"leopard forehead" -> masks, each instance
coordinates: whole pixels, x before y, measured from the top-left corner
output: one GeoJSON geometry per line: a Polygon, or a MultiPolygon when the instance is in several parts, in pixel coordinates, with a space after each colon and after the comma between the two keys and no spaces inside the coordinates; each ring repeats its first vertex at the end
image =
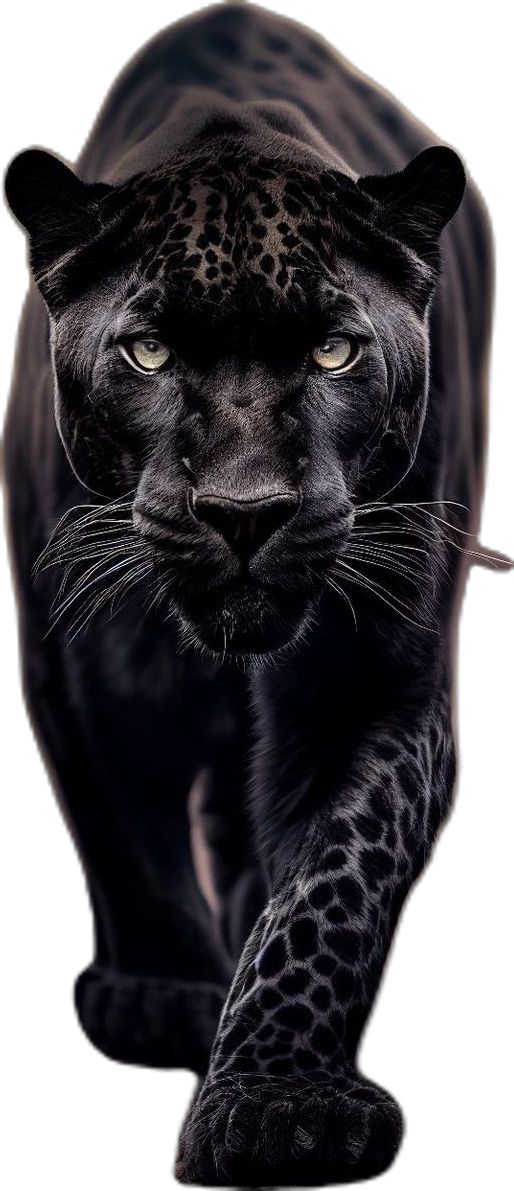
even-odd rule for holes
{"type": "Polygon", "coordinates": [[[309,266],[318,269],[331,260],[340,228],[340,194],[342,186],[348,192],[353,185],[350,178],[342,181],[333,171],[325,170],[316,175],[291,168],[237,161],[223,164],[190,167],[181,171],[164,170],[135,180],[131,188],[132,205],[137,212],[132,224],[132,234],[141,248],[140,264],[148,280],[163,279],[173,274],[186,280],[191,296],[200,297],[206,294],[218,301],[244,277],[280,293],[286,293],[294,282],[297,273],[309,266]]]}

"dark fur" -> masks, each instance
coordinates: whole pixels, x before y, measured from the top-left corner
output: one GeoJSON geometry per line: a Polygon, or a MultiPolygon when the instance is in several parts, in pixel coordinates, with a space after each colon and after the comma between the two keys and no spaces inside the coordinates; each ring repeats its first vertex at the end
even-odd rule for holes
{"type": "Polygon", "coordinates": [[[183,1181],[214,1183],[342,1182],[384,1170],[400,1145],[401,1115],[393,1098],[359,1074],[355,1054],[404,897],[424,865],[450,806],[455,764],[451,722],[453,630],[480,505],[491,264],[487,220],[472,185],[465,187],[461,163],[393,101],[305,30],[255,7],[220,5],[162,33],[126,70],[109,97],[74,174],[38,150],[21,155],[8,170],[6,196],[28,233],[36,288],[26,304],[5,441],[9,520],[19,601],[25,686],[30,712],[86,870],[96,929],[96,958],[77,981],[77,1011],[87,1035],[104,1053],[124,1061],[190,1067],[206,1076],[184,1127],[177,1170],[183,1181]],[[144,326],[171,342],[173,366],[152,377],[133,371],[116,344],[144,326]],[[315,368],[310,352],[341,328],[364,344],[357,366],[337,378],[315,368]],[[52,535],[34,584],[31,570],[52,535]]]}

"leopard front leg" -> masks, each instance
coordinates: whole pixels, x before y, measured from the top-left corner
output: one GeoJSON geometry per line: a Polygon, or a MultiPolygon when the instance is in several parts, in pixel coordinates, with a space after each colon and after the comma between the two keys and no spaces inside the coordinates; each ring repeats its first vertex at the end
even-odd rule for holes
{"type": "Polygon", "coordinates": [[[369,737],[353,765],[344,790],[313,817],[297,852],[292,856],[247,944],[222,1017],[207,1076],[183,1129],[176,1174],[184,1183],[249,1185],[340,1182],[372,1176],[387,1168],[398,1150],[402,1132],[401,1110],[390,1095],[358,1073],[355,1063],[357,1044],[374,996],[398,914],[410,884],[423,866],[448,805],[453,779],[453,749],[447,716],[443,723],[439,701],[409,730],[390,725],[369,737]]]}

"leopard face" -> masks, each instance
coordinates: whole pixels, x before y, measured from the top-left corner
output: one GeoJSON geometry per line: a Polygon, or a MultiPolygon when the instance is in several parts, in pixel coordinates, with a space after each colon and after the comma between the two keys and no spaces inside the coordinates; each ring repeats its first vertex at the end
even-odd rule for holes
{"type": "Polygon", "coordinates": [[[312,619],[326,579],[350,538],[356,502],[381,494],[413,461],[423,421],[428,371],[427,309],[435,278],[438,233],[458,203],[463,185],[462,167],[451,150],[428,150],[397,176],[356,180],[310,159],[304,166],[264,155],[256,161],[236,146],[217,156],[198,156],[140,175],[119,186],[87,186],[51,156],[30,150],[13,163],[6,183],[10,205],[30,232],[32,269],[50,312],[59,429],[73,469],[85,485],[109,499],[131,495],[133,533],[150,555],[166,613],[172,612],[188,639],[224,656],[269,656],[298,640],[312,619]]]}

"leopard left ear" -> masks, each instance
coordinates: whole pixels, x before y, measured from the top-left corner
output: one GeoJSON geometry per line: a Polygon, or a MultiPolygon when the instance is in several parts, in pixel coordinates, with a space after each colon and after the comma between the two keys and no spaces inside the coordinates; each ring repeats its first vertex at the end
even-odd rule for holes
{"type": "Polygon", "coordinates": [[[10,164],[5,179],[5,190],[7,201],[13,213],[28,233],[30,248],[30,261],[36,282],[61,258],[85,242],[97,232],[99,223],[97,208],[99,202],[112,188],[103,184],[86,184],[63,161],[46,151],[36,148],[22,152],[10,164]]]}
{"type": "Polygon", "coordinates": [[[411,247],[423,258],[430,259],[433,254],[442,230],[457,210],[462,199],[466,183],[466,176],[461,160],[453,150],[444,146],[435,146],[424,150],[411,160],[403,170],[387,175],[362,176],[358,181],[359,188],[378,202],[380,221],[385,230],[411,247]]]}

